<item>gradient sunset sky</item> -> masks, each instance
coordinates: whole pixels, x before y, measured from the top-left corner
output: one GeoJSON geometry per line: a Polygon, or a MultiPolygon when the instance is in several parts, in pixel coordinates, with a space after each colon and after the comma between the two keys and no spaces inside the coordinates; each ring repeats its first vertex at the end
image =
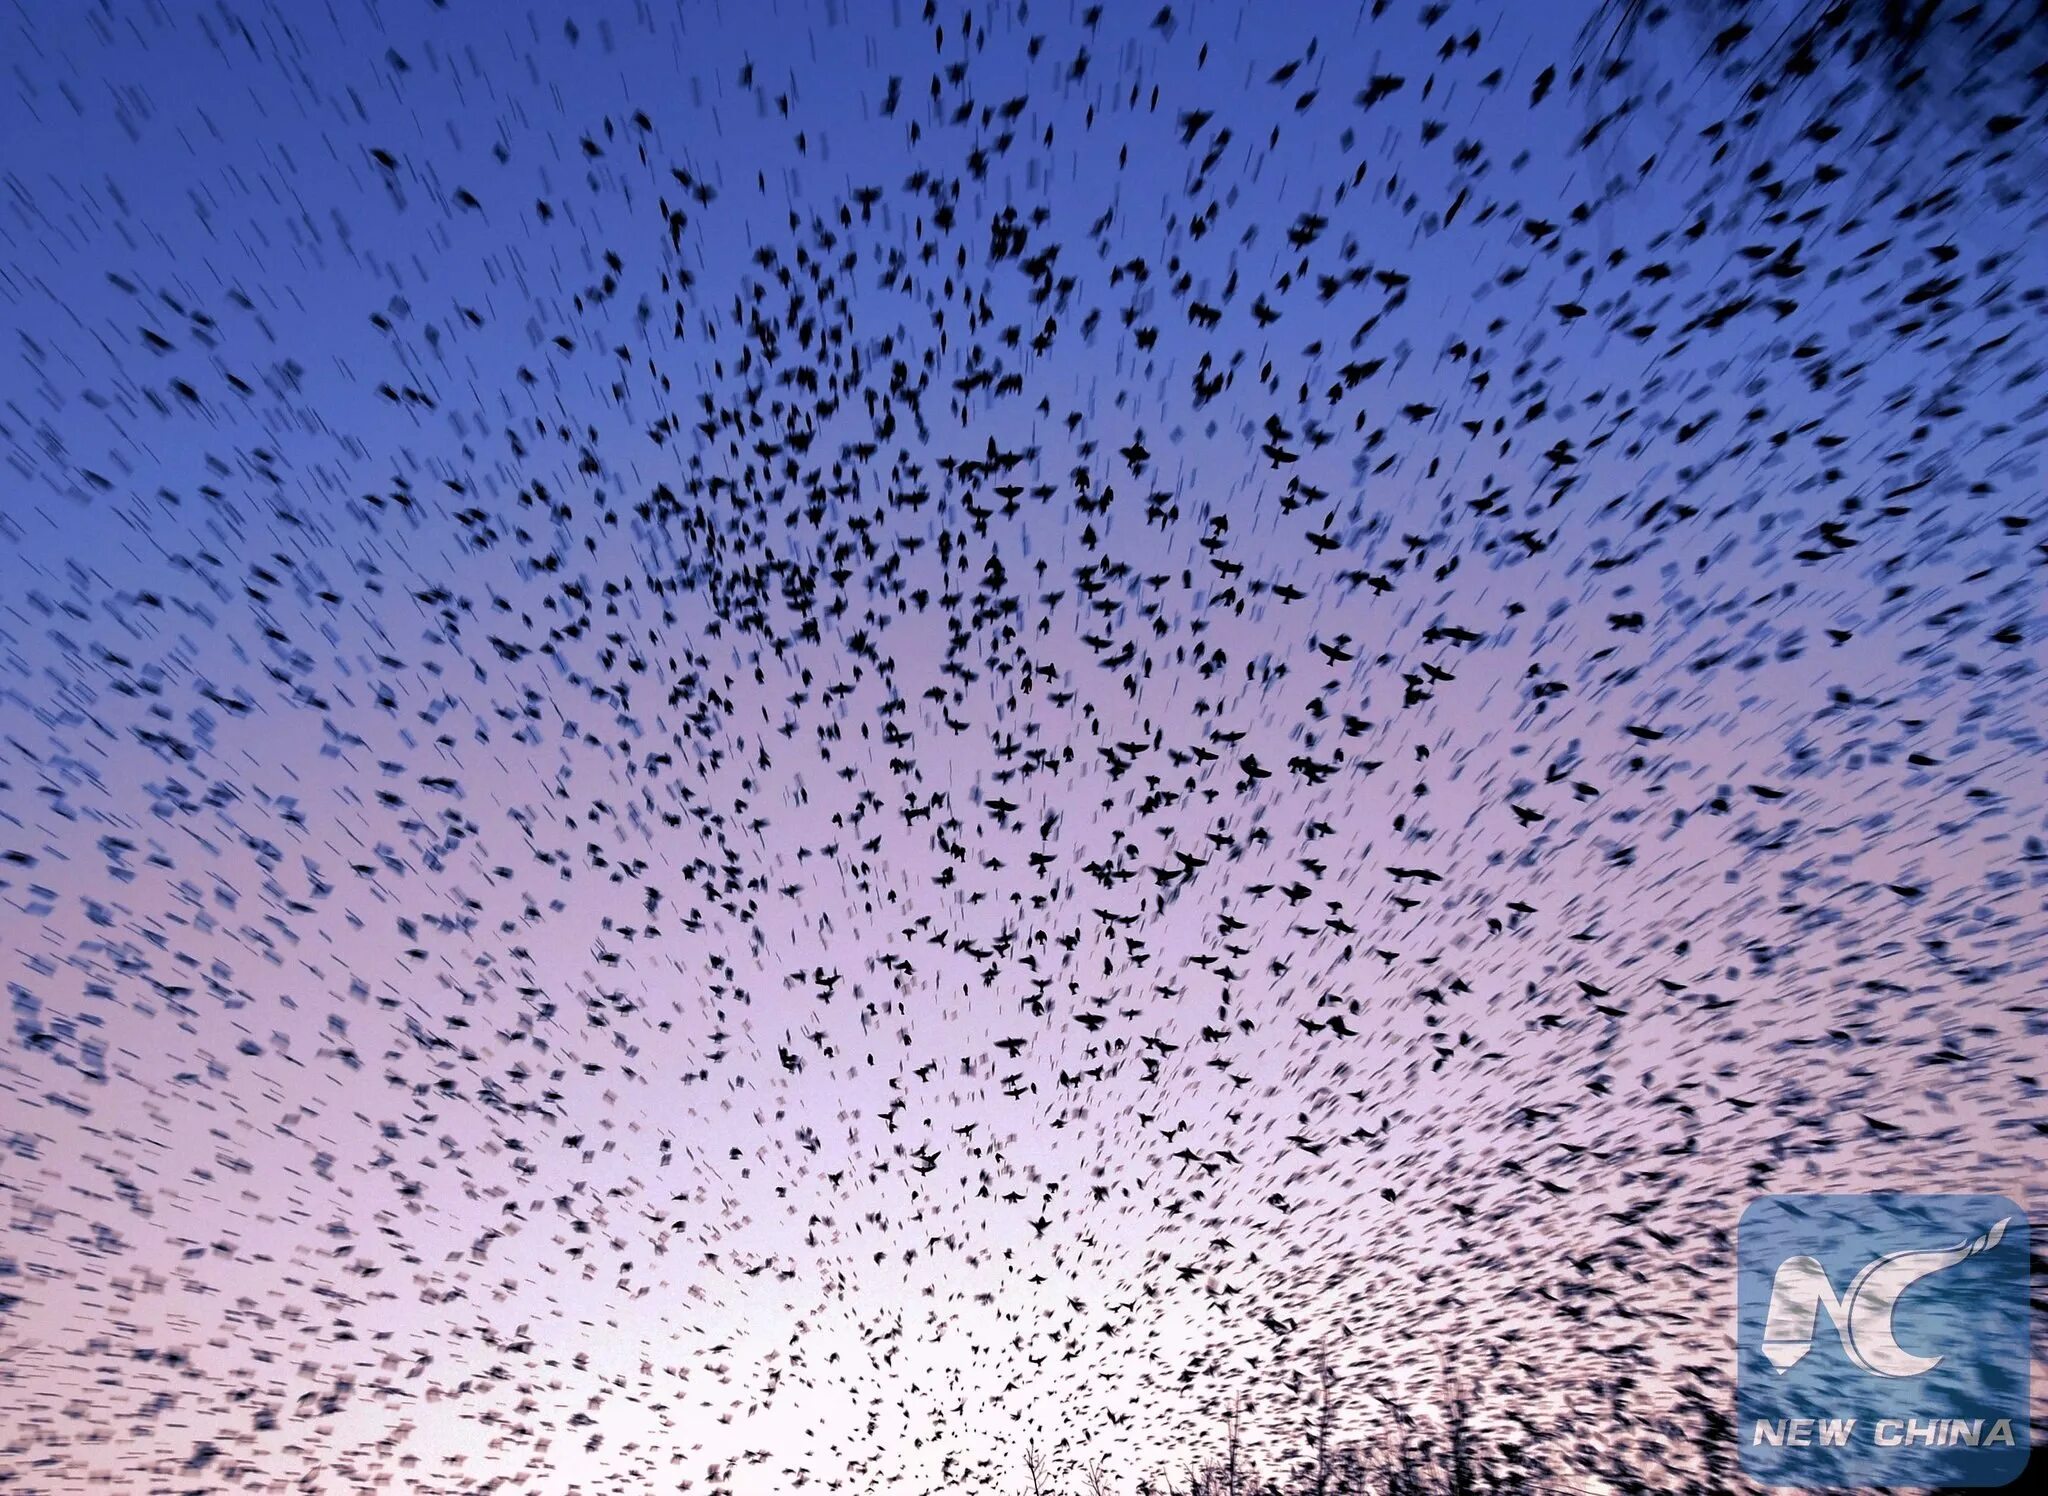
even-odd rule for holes
{"type": "Polygon", "coordinates": [[[2043,758],[2042,207],[2038,119],[1936,62],[1933,96],[1897,113],[1837,63],[1758,97],[1781,25],[1726,44],[1683,17],[1618,38],[1584,4],[922,5],[892,1],[19,6],[0,22],[0,304],[13,337],[0,404],[0,863],[12,1028],[0,1065],[0,1491],[1016,1490],[1027,1444],[1072,1469],[1102,1457],[1119,1492],[1219,1454],[1231,1406],[1262,1469],[1300,1468],[1328,1368],[1333,1439],[1433,1438],[1460,1388],[1498,1466],[1554,1491],[1730,1479],[1715,1420],[1732,1413],[1735,1220],[1759,1192],[1953,1189],[2043,1203],[2048,758],[2043,758]]]}

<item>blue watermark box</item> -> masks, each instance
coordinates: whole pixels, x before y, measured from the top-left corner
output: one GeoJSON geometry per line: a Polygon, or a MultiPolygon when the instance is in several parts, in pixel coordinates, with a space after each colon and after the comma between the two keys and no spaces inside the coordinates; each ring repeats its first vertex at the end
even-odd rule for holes
{"type": "Polygon", "coordinates": [[[2029,1454],[2029,1230],[2022,1208],[2001,1196],[1884,1194],[1780,1195],[1760,1197],[1745,1210],[1738,1228],[1738,1357],[1736,1434],[1742,1471],[1761,1484],[1811,1489],[1853,1487],[1991,1487],[2009,1483],[2025,1468],[2029,1454]]]}

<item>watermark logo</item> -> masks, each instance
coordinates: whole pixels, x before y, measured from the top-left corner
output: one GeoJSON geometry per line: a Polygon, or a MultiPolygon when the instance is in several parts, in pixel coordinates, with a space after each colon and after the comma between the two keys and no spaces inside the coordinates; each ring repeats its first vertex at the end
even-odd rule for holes
{"type": "Polygon", "coordinates": [[[1853,1486],[1984,1487],[2003,1485],[2018,1476],[2029,1455],[2029,1230],[2021,1208],[1998,1195],[1766,1195],[1745,1210],[1738,1230],[1738,1441],[1743,1472],[1763,1484],[1812,1488],[1853,1486]]]}

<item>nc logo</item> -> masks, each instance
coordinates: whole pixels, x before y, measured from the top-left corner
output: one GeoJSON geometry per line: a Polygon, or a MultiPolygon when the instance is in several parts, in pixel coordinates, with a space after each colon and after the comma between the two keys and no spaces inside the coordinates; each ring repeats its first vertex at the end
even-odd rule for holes
{"type": "Polygon", "coordinates": [[[1895,1251],[1876,1257],[1858,1272],[1844,1295],[1838,1299],[1823,1264],[1809,1254],[1787,1257],[1774,1276],[1761,1345],[1762,1352],[1781,1376],[1810,1352],[1818,1314],[1824,1311],[1840,1336],[1845,1353],[1859,1369],[1880,1377],[1903,1379],[1922,1376],[1939,1365],[1944,1357],[1918,1355],[1899,1344],[1892,1321],[1899,1298],[1916,1283],[1999,1245],[2011,1216],[2001,1217],[1986,1233],[1944,1248],[1895,1251]]]}
{"type": "Polygon", "coordinates": [[[1736,1231],[1734,1441],[1743,1473],[1759,1485],[1810,1490],[1990,1488],[2017,1480],[2031,1455],[2030,1224],[2026,1208],[1999,1194],[1782,1194],[1757,1197],[1743,1211],[1736,1231]]]}

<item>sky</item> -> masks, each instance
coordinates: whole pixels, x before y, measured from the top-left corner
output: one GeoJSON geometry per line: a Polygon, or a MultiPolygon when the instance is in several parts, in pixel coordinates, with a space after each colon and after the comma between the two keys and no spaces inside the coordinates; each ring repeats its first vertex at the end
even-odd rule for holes
{"type": "Polygon", "coordinates": [[[1902,110],[1841,58],[1787,82],[1773,24],[1731,41],[1688,14],[1619,35],[1587,6],[792,4],[506,6],[18,6],[0,26],[0,302],[13,338],[0,388],[0,863],[11,1017],[0,1082],[0,1490],[1016,1490],[1027,1447],[1128,1491],[1220,1455],[1230,1408],[1262,1469],[1299,1471],[1317,1423],[1368,1449],[1443,1437],[1443,1408],[1465,1395],[1493,1468],[1556,1491],[1732,1482],[1716,1431],[1732,1406],[1735,1221],[1760,1192],[1964,1188],[2040,1207],[2048,811],[2042,759],[2041,205],[2033,116],[1944,50],[1902,110]]]}

